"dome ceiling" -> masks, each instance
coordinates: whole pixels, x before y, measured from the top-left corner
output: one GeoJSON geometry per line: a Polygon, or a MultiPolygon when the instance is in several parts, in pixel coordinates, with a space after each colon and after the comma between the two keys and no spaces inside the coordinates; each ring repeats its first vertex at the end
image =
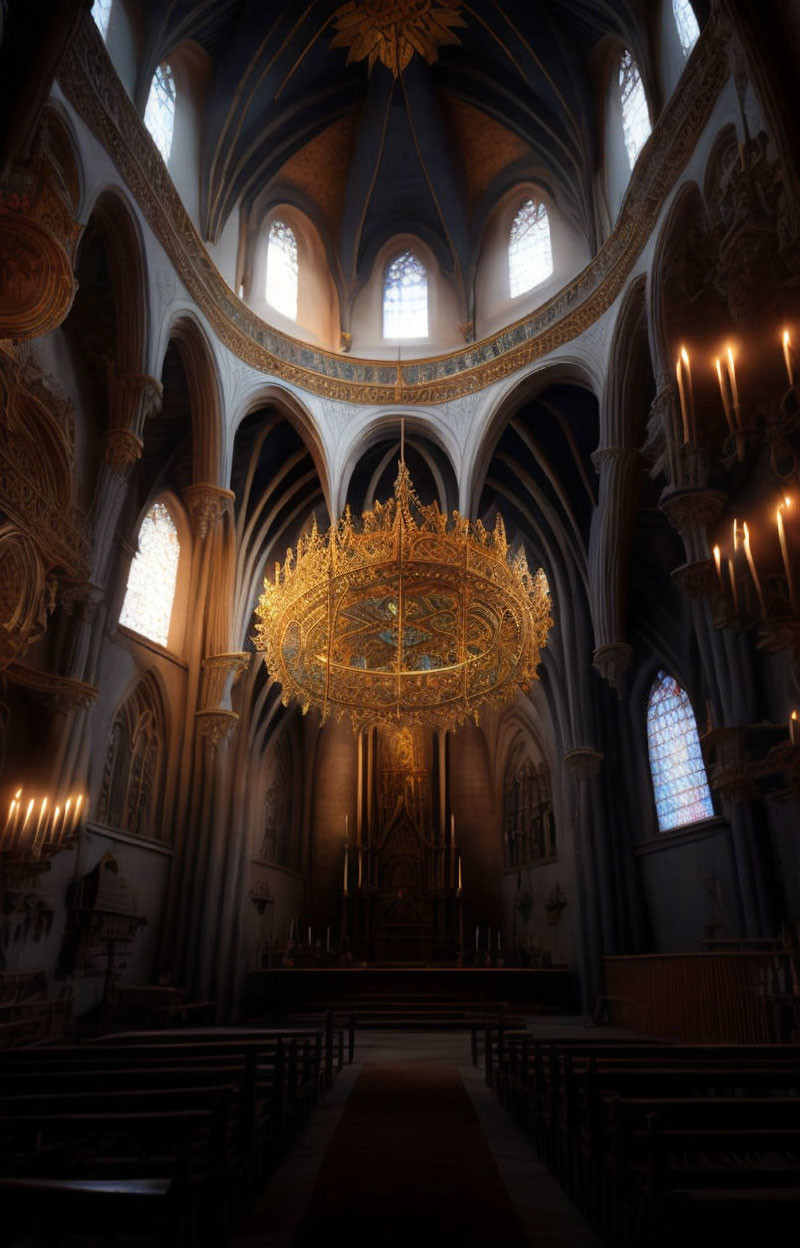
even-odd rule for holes
{"type": "Polygon", "coordinates": [[[255,0],[144,0],[148,80],[156,64],[188,39],[202,45],[214,64],[205,104],[201,193],[203,228],[209,240],[217,240],[235,204],[264,206],[290,196],[315,216],[343,292],[351,293],[363,281],[376,252],[392,234],[411,231],[431,245],[444,269],[462,280],[473,270],[481,226],[490,207],[507,188],[527,178],[536,178],[593,247],[596,243],[592,190],[596,162],[593,91],[587,67],[591,51],[609,34],[629,45],[646,71],[646,49],[634,4],[624,0],[367,0],[312,0],[304,4],[255,0]]]}

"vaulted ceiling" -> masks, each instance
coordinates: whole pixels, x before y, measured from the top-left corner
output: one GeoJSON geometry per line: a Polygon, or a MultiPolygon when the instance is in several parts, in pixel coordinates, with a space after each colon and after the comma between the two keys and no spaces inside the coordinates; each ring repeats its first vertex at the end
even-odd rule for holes
{"type": "Polygon", "coordinates": [[[204,47],[213,65],[203,120],[201,194],[204,231],[214,241],[239,200],[247,207],[294,192],[315,213],[342,287],[354,289],[375,253],[391,234],[407,231],[425,238],[445,269],[457,276],[471,272],[484,215],[505,189],[531,176],[547,187],[558,206],[595,245],[596,239],[592,191],[597,162],[596,108],[588,61],[598,42],[608,35],[630,47],[646,72],[647,45],[635,0],[349,0],[300,0],[142,0],[146,29],[143,81],[148,81],[156,64],[188,39],[204,47]]]}

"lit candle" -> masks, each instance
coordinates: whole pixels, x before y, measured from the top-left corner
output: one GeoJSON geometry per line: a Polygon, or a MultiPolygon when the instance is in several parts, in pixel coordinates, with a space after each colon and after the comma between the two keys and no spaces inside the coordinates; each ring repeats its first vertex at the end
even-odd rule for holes
{"type": "Polygon", "coordinates": [[[64,816],[62,824],[62,830],[60,839],[64,839],[71,831],[71,817],[72,799],[71,797],[67,799],[64,810],[64,816]]]}
{"type": "Polygon", "coordinates": [[[359,890],[362,886],[362,852],[359,847],[358,854],[358,878],[357,882],[359,890]]]}
{"type": "Polygon", "coordinates": [[[797,610],[794,585],[782,512],[784,507],[789,504],[790,500],[786,499],[778,508],[776,514],[777,527],[783,564],[786,575],[789,598],[793,611],[797,610]]]}
{"type": "Polygon", "coordinates": [[[20,788],[15,795],[14,801],[15,807],[13,823],[13,834],[14,838],[13,842],[15,846],[19,839],[19,818],[21,802],[22,788],[20,788]]]}
{"type": "Polygon", "coordinates": [[[455,819],[454,814],[451,813],[450,828],[450,835],[451,847],[455,845],[455,819]]]}
{"type": "Polygon", "coordinates": [[[751,549],[748,525],[744,521],[743,528],[743,542],[745,553],[750,571],[756,591],[760,610],[762,615],[766,615],[764,602],[759,579],[757,573],[755,564],[751,549]]]}
{"type": "Polygon", "coordinates": [[[791,349],[791,339],[789,330],[785,329],[782,338],[784,359],[788,378],[789,386],[793,388],[794,382],[793,367],[791,349]]]}
{"type": "Polygon", "coordinates": [[[31,798],[28,803],[25,817],[20,836],[20,841],[24,838],[32,811],[35,804],[35,799],[31,798]]]}
{"type": "Polygon", "coordinates": [[[715,545],[713,548],[714,561],[721,590],[723,590],[723,582],[721,566],[721,554],[719,545],[715,545]]]}
{"type": "Polygon", "coordinates": [[[2,838],[0,838],[0,844],[2,844],[11,830],[11,824],[16,804],[13,798],[10,804],[9,811],[4,829],[2,838]]]}
{"type": "Polygon", "coordinates": [[[347,842],[348,834],[348,822],[349,818],[348,814],[345,814],[345,839],[347,842]]]}
{"type": "Polygon", "coordinates": [[[686,397],[683,376],[683,371],[681,358],[679,356],[676,367],[676,373],[679,395],[681,412],[683,433],[683,444],[689,443],[689,429],[686,397]]]}
{"type": "Polygon", "coordinates": [[[344,862],[343,873],[343,892],[346,897],[348,893],[348,859],[349,851],[347,842],[345,842],[344,862]]]}
{"type": "Polygon", "coordinates": [[[738,520],[734,518],[732,526],[733,552],[734,558],[738,550],[738,545],[739,525],[738,520]]]}
{"type": "Polygon", "coordinates": [[[56,805],[54,812],[53,821],[51,831],[51,839],[53,843],[57,843],[59,834],[58,830],[58,826],[61,813],[61,809],[59,805],[56,805]]]}
{"type": "Polygon", "coordinates": [[[794,745],[800,744],[800,721],[797,710],[793,710],[790,716],[789,723],[790,743],[794,745]]]}
{"type": "Polygon", "coordinates": [[[457,882],[458,891],[461,892],[462,890],[462,869],[461,856],[459,853],[458,858],[458,884],[457,882]]]}
{"type": "Polygon", "coordinates": [[[47,825],[45,818],[48,802],[46,795],[41,800],[40,812],[34,839],[34,846],[41,844],[43,846],[47,839],[47,825]]]}
{"type": "Polygon", "coordinates": [[[734,416],[737,428],[741,430],[741,420],[738,387],[736,379],[734,359],[732,348],[730,344],[726,349],[728,374],[730,382],[733,405],[734,416]]]}
{"type": "Polygon", "coordinates": [[[726,420],[731,432],[735,432],[735,428],[727,386],[723,377],[720,359],[718,357],[715,361],[715,366],[726,420]]]}
{"type": "Polygon", "coordinates": [[[684,345],[681,349],[681,359],[685,372],[685,389],[687,408],[689,438],[692,442],[696,442],[696,428],[694,404],[693,383],[690,360],[688,353],[684,345]]]}
{"type": "Polygon", "coordinates": [[[729,577],[730,581],[734,614],[738,614],[738,597],[737,592],[735,572],[733,560],[729,558],[728,564],[729,577]]]}
{"type": "Polygon", "coordinates": [[[83,794],[79,794],[76,801],[73,820],[73,832],[77,832],[80,819],[80,813],[83,801],[83,794]]]}

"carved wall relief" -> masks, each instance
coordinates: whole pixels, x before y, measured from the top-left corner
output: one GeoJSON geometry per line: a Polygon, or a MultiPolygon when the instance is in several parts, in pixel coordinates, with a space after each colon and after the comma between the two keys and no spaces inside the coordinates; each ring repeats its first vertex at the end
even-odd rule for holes
{"type": "Polygon", "coordinates": [[[536,761],[520,742],[510,755],[505,772],[503,805],[504,855],[506,867],[519,867],[544,859],[552,859],[556,853],[556,842],[553,809],[551,775],[546,763],[542,759],[536,761]]]}

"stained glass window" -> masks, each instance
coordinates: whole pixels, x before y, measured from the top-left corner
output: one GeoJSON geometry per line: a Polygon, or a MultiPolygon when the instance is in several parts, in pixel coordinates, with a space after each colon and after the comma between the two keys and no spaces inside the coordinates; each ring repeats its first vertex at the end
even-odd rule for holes
{"type": "Polygon", "coordinates": [[[428,287],[426,270],[420,260],[410,251],[405,251],[392,260],[385,270],[383,293],[383,334],[386,339],[423,338],[428,337],[428,287]]]}
{"type": "Polygon", "coordinates": [[[172,145],[175,114],[176,94],[175,78],[171,68],[167,62],[162,62],[157,68],[153,77],[144,115],[144,122],[165,162],[169,161],[172,145]]]}
{"type": "Polygon", "coordinates": [[[672,676],[660,670],[650,693],[647,714],[647,733],[650,765],[660,832],[664,832],[713,816],[714,812],[694,714],[687,694],[672,676]]]}
{"type": "Polygon", "coordinates": [[[698,22],[690,0],[673,0],[673,12],[676,26],[684,56],[688,57],[699,37],[700,31],[698,22]]]}
{"type": "Polygon", "coordinates": [[[297,318],[298,288],[298,257],[296,237],[292,229],[284,221],[276,220],[271,223],[268,239],[267,261],[266,298],[269,304],[282,314],[293,320],[297,318]]]}
{"type": "Polygon", "coordinates": [[[143,519],[139,532],[138,550],[131,564],[126,593],[119,621],[123,625],[161,645],[167,645],[176,583],[180,545],[175,525],[168,509],[162,502],[155,502],[143,519]]]}
{"type": "Polygon", "coordinates": [[[531,290],[551,276],[553,269],[553,263],[549,220],[546,207],[542,204],[535,204],[529,197],[521,205],[512,223],[509,246],[509,274],[510,296],[514,298],[531,290]]]}
{"type": "Polygon", "coordinates": [[[94,0],[91,11],[91,15],[103,39],[106,39],[110,19],[113,0],[94,0]]]}
{"type": "Polygon", "coordinates": [[[619,67],[619,85],[622,116],[623,135],[631,169],[651,132],[651,127],[645,90],[637,65],[630,51],[626,50],[621,57],[619,67]]]}

